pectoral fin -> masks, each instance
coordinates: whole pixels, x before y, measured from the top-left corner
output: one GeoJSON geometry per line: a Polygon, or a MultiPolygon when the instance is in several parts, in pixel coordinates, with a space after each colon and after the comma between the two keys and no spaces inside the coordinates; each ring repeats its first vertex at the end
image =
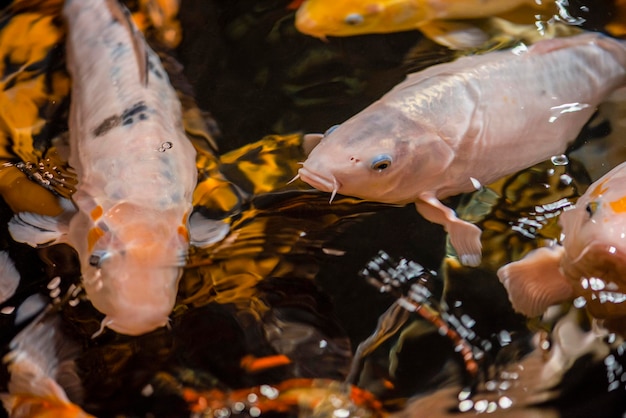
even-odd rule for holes
{"type": "Polygon", "coordinates": [[[509,294],[509,298],[515,310],[529,317],[541,315],[549,306],[563,302],[572,298],[573,290],[560,269],[560,261],[564,252],[563,246],[540,248],[531,252],[521,260],[507,265],[498,270],[497,275],[509,294]]]}
{"type": "Polygon", "coordinates": [[[29,212],[20,212],[12,217],[8,224],[8,230],[15,241],[25,243],[33,247],[45,246],[67,242],[68,224],[60,217],[45,216],[29,212]]]}
{"type": "Polygon", "coordinates": [[[215,220],[206,218],[196,211],[190,216],[189,223],[190,244],[199,247],[206,247],[222,240],[230,232],[230,225],[222,220],[215,220]]]}
{"type": "Polygon", "coordinates": [[[427,37],[440,44],[454,50],[460,50],[474,48],[478,48],[489,40],[489,35],[479,28],[470,23],[457,21],[432,21],[419,26],[419,30],[427,37]]]}
{"type": "Polygon", "coordinates": [[[444,205],[432,194],[428,193],[423,193],[415,203],[418,212],[426,219],[434,223],[442,225],[449,235],[450,241],[457,253],[462,264],[474,267],[479,265],[481,261],[482,245],[480,240],[481,230],[475,225],[458,218],[453,210],[444,205]]]}

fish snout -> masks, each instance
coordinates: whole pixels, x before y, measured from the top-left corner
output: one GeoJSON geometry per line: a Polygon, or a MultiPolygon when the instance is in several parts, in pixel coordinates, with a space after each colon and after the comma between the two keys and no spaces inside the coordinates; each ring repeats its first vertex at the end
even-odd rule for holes
{"type": "Polygon", "coordinates": [[[318,190],[326,192],[331,192],[336,191],[340,188],[340,184],[332,175],[328,177],[314,171],[308,168],[306,164],[298,170],[298,175],[301,180],[318,190]]]}
{"type": "Polygon", "coordinates": [[[301,7],[296,13],[295,20],[295,25],[298,31],[304,34],[325,40],[325,35],[324,31],[320,28],[318,24],[304,8],[305,7],[301,7]]]}

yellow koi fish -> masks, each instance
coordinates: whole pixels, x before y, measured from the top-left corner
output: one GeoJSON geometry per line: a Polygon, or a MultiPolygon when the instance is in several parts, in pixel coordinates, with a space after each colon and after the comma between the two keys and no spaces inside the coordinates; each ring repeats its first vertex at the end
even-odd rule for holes
{"type": "Polygon", "coordinates": [[[347,0],[339,2],[327,0],[306,0],[296,12],[295,26],[300,32],[313,36],[321,38],[328,36],[348,36],[377,33],[387,33],[410,30],[420,29],[434,21],[484,18],[505,13],[524,6],[535,8],[544,8],[552,4],[551,0],[544,4],[530,0],[449,0],[445,1],[435,0],[376,0],[372,1],[356,0],[347,0]]]}

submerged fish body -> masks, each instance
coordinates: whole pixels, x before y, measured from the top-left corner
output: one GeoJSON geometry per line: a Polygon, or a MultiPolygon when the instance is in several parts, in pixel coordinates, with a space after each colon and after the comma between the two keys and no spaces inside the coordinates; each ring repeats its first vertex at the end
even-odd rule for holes
{"type": "Polygon", "coordinates": [[[378,0],[374,1],[354,0],[345,0],[340,2],[329,0],[307,0],[301,5],[296,14],[295,24],[300,32],[313,36],[323,38],[327,36],[347,36],[376,33],[386,33],[417,29],[429,22],[442,19],[470,19],[487,17],[503,13],[524,5],[538,6],[535,2],[530,0],[428,0],[378,0]]]}
{"type": "Polygon", "coordinates": [[[480,229],[458,219],[452,210],[441,204],[440,199],[470,191],[563,152],[606,96],[626,83],[626,45],[597,33],[542,41],[524,50],[508,50],[461,58],[451,63],[437,65],[411,75],[376,102],[324,136],[298,172],[301,179],[318,189],[388,203],[415,203],[418,211],[427,219],[444,226],[462,262],[467,265],[479,265],[481,256],[480,229]]]}
{"type": "Polygon", "coordinates": [[[84,398],[75,360],[79,353],[80,345],[63,332],[64,328],[60,316],[49,306],[38,317],[15,336],[9,345],[10,351],[2,358],[11,377],[7,384],[8,393],[0,393],[2,404],[11,418],[26,418],[30,417],[49,418],[94,418],[75,403],[84,398]]]}
{"type": "MultiPolygon", "coordinates": [[[[622,163],[590,186],[584,195],[580,197],[574,208],[563,213],[559,220],[564,238],[560,247],[535,249],[523,259],[505,266],[498,271],[498,276],[508,290],[510,300],[516,310],[529,316],[540,315],[550,305],[578,298],[577,306],[585,305],[588,312],[596,318],[612,321],[618,318],[623,322],[626,316],[626,163],[622,163]]],[[[626,330],[626,323],[620,326],[622,332],[626,330]]]]}
{"type": "Polygon", "coordinates": [[[73,198],[77,211],[69,224],[68,241],[78,251],[86,293],[94,306],[106,316],[102,325],[122,333],[133,335],[145,333],[166,324],[177,294],[177,286],[189,245],[187,225],[192,206],[191,201],[196,181],[195,150],[184,134],[180,103],[157,56],[148,46],[130,19],[127,11],[115,0],[67,0],[63,12],[68,26],[67,54],[72,83],[70,119],[70,163],[76,171],[79,182],[73,198]]]}

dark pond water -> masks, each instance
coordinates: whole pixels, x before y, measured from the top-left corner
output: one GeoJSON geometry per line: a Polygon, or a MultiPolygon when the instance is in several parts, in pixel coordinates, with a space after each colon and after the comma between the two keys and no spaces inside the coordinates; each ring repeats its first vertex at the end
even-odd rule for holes
{"type": "MultiPolygon", "coordinates": [[[[18,349],[39,360],[77,406],[98,417],[257,417],[429,417],[485,414],[512,417],[621,417],[626,411],[624,346],[619,335],[594,336],[584,311],[565,306],[540,320],[516,315],[494,271],[535,247],[559,238],[558,214],[586,190],[588,185],[619,162],[624,150],[619,141],[626,118],[623,96],[606,104],[585,129],[566,160],[544,162],[474,194],[450,198],[446,203],[483,229],[484,262],[477,268],[461,267],[446,246],[445,231],[420,217],[412,206],[396,207],[340,196],[329,206],[329,194],[315,191],[300,182],[288,183],[305,157],[301,133],[323,131],[362,110],[413,71],[454,59],[458,53],[432,42],[417,31],[320,40],[297,33],[288,0],[183,0],[180,6],[181,43],[174,49],[163,48],[150,33],[147,38],[161,51],[174,86],[182,92],[185,109],[201,109],[202,130],[186,129],[198,152],[199,186],[211,191],[195,201],[196,211],[231,222],[231,235],[213,247],[191,250],[169,326],[135,338],[107,330],[93,339],[103,317],[78,290],[81,273],[75,252],[65,244],[36,249],[14,241],[6,228],[10,218],[33,200],[41,203],[43,215],[59,196],[70,197],[75,180],[62,157],[56,154],[52,138],[67,130],[68,89],[51,75],[64,75],[62,36],[53,37],[37,67],[24,68],[11,50],[10,24],[30,11],[54,17],[50,28],[61,28],[54,2],[24,1],[26,8],[4,11],[0,49],[5,57],[2,105],[6,106],[17,89],[30,98],[23,79],[6,81],[15,74],[47,77],[47,91],[58,95],[36,103],[45,127],[20,138],[10,116],[3,116],[3,168],[0,172],[0,244],[14,262],[22,279],[16,293],[0,306],[0,337],[5,353],[15,349],[17,333],[28,336],[18,349]],[[390,292],[384,280],[409,265],[404,282],[390,292]],[[555,215],[532,223],[537,206],[555,215]],[[422,290],[421,306],[410,294],[422,290]],[[42,173],[51,173],[51,182],[42,182],[42,173]],[[467,372],[475,360],[479,373],[467,372]]],[[[615,17],[616,2],[596,2],[589,6],[582,28],[599,31],[615,17]]],[[[10,376],[6,363],[0,375],[0,391],[7,392],[10,376]]],[[[81,416],[66,407],[53,416],[81,416]]],[[[573,10],[581,10],[581,2],[570,2],[573,10]]],[[[142,2],[127,2],[134,11],[142,2]]],[[[24,45],[44,44],[35,38],[24,45]]],[[[22,37],[36,32],[22,29],[22,37]]]]}

